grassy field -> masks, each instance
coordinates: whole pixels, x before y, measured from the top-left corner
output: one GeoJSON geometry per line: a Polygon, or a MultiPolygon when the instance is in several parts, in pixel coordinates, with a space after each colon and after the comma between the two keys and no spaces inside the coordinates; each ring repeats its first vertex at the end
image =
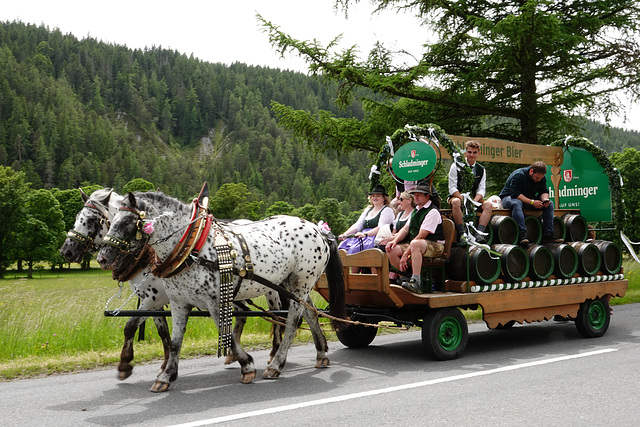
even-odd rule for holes
{"type": "MultiPolygon", "coordinates": [[[[115,370],[123,340],[122,330],[127,318],[104,317],[105,304],[113,297],[108,309],[135,309],[136,298],[127,301],[130,291],[126,284],[120,297],[114,297],[118,291],[118,286],[109,273],[96,268],[89,271],[73,269],[62,272],[39,271],[29,281],[25,275],[11,271],[0,282],[0,381],[105,367],[111,367],[115,370]]],[[[217,331],[212,320],[207,318],[192,318],[189,323],[182,351],[183,358],[217,354],[217,331]]],[[[247,349],[266,348],[270,346],[270,324],[261,318],[249,318],[241,341],[247,349]]],[[[135,343],[135,364],[162,358],[162,348],[152,321],[146,321],[145,340],[135,343]]],[[[631,260],[624,263],[625,275],[629,280],[629,289],[625,297],[612,300],[612,305],[640,302],[640,267],[631,260]]],[[[301,330],[296,337],[296,343],[312,342],[310,334],[307,330],[301,330]]],[[[469,311],[464,313],[469,320],[481,320],[481,313],[469,311]]],[[[327,304],[317,295],[317,304],[321,307],[327,304]]],[[[335,340],[335,334],[330,332],[327,339],[335,340]]],[[[264,301],[257,300],[259,304],[264,306],[264,301]]]]}

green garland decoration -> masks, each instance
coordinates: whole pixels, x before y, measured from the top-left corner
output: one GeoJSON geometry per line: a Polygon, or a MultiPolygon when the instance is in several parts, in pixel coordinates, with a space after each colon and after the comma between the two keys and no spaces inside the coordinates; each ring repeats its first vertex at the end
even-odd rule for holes
{"type": "MultiPolygon", "coordinates": [[[[370,189],[380,182],[380,173],[391,157],[391,148],[390,143],[393,144],[394,151],[396,151],[408,142],[417,141],[421,139],[431,140],[437,148],[444,147],[461,171],[461,193],[470,192],[473,185],[474,179],[472,169],[464,160],[463,156],[464,152],[449,138],[442,128],[435,124],[429,123],[420,125],[407,125],[403,128],[396,130],[391,137],[387,137],[387,143],[383,145],[379,153],[378,158],[372,169],[370,189]]],[[[466,212],[470,212],[473,214],[465,215],[464,221],[465,223],[475,218],[475,207],[468,200],[466,212]]],[[[436,166],[433,173],[437,171],[441,165],[441,155],[438,153],[436,166]]]]}
{"type": "Polygon", "coordinates": [[[567,136],[566,138],[553,142],[551,146],[561,146],[565,151],[570,146],[584,149],[592,155],[607,174],[612,192],[613,214],[613,224],[616,229],[622,230],[625,218],[625,213],[623,201],[621,181],[619,171],[613,165],[609,159],[607,153],[587,139],[583,137],[567,136]]]}

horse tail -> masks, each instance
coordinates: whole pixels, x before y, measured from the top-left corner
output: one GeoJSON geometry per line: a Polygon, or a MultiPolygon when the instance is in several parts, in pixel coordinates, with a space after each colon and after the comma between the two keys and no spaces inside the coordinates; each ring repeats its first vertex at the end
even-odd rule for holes
{"type": "MultiPolygon", "coordinates": [[[[345,301],[345,291],[344,272],[340,256],[339,257],[338,246],[337,240],[333,239],[329,241],[329,261],[325,271],[327,279],[329,291],[329,314],[337,318],[347,319],[345,301]]],[[[332,320],[331,323],[334,328],[338,330],[346,327],[343,322],[332,320]]]]}

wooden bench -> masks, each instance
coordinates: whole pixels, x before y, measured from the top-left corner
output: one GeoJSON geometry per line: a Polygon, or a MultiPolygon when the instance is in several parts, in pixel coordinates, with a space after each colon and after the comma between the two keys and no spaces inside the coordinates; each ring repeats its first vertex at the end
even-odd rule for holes
{"type": "MultiPolygon", "coordinates": [[[[343,249],[339,251],[343,266],[347,304],[352,305],[379,307],[402,307],[407,299],[405,293],[415,295],[396,285],[389,285],[389,262],[386,253],[378,249],[368,249],[349,256],[343,249]],[[372,273],[353,273],[361,267],[373,268],[372,273]]],[[[452,220],[443,217],[443,230],[445,237],[445,247],[441,257],[433,258],[423,258],[423,283],[430,283],[434,276],[434,272],[439,272],[440,284],[440,289],[444,291],[445,267],[450,258],[452,245],[455,239],[455,226],[452,220]]],[[[322,275],[315,288],[319,292],[324,296],[328,296],[328,287],[325,275],[322,275]]],[[[430,288],[424,292],[430,292],[430,288]]]]}

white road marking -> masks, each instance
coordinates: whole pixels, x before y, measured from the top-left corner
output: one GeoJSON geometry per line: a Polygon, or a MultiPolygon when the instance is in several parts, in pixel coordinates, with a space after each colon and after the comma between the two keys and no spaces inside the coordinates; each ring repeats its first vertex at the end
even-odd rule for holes
{"type": "Polygon", "coordinates": [[[503,367],[458,375],[379,389],[304,402],[259,410],[235,414],[214,418],[169,426],[170,427],[195,427],[215,424],[219,423],[298,409],[361,398],[438,384],[510,371],[553,363],[585,357],[593,356],[616,351],[617,349],[609,348],[600,350],[559,357],[503,367]]]}

